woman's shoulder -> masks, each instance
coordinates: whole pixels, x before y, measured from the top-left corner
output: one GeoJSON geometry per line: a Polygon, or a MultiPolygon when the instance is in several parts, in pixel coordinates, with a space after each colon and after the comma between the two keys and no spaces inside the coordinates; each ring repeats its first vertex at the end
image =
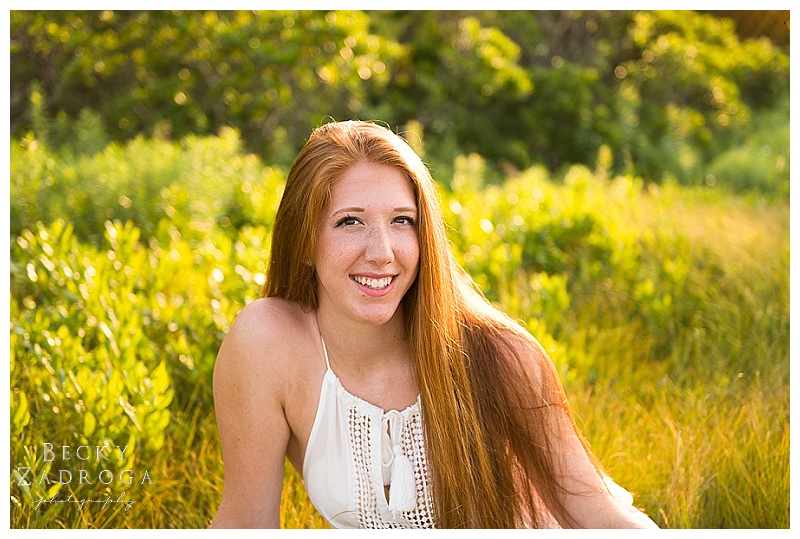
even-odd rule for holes
{"type": "Polygon", "coordinates": [[[276,340],[283,343],[289,337],[306,328],[312,311],[303,309],[298,304],[276,297],[267,297],[254,300],[242,309],[237,315],[228,334],[238,338],[246,337],[260,340],[276,340]]]}
{"type": "Polygon", "coordinates": [[[553,369],[552,361],[546,351],[535,337],[525,328],[521,324],[509,319],[498,325],[492,325],[483,329],[487,339],[493,341],[496,352],[494,359],[501,363],[500,367],[512,373],[512,377],[526,378],[538,384],[543,382],[543,376],[548,376],[553,369]]]}
{"type": "Polygon", "coordinates": [[[299,351],[307,350],[312,344],[311,340],[312,336],[310,319],[313,311],[303,309],[297,304],[278,298],[260,298],[250,303],[239,312],[223,342],[218,355],[216,370],[227,369],[242,370],[246,372],[268,374],[272,377],[278,377],[283,373],[287,373],[286,368],[294,364],[299,351]]]}

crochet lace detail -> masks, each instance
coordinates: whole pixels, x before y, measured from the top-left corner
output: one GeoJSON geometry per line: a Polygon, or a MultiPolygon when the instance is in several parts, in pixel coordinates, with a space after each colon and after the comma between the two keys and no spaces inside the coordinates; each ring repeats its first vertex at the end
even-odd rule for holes
{"type": "MultiPolygon", "coordinates": [[[[375,430],[385,428],[384,422],[377,421],[354,404],[348,407],[348,427],[355,473],[354,495],[361,528],[434,528],[434,523],[430,481],[425,454],[421,415],[418,403],[403,412],[388,412],[388,414],[396,414],[402,422],[398,441],[404,456],[411,462],[416,499],[410,510],[395,510],[392,521],[384,519],[378,509],[378,496],[385,497],[380,501],[389,500],[383,488],[375,484],[373,478],[386,476],[382,469],[381,458],[375,459],[371,457],[370,441],[375,430]]],[[[389,477],[387,483],[398,479],[389,477]]]]}

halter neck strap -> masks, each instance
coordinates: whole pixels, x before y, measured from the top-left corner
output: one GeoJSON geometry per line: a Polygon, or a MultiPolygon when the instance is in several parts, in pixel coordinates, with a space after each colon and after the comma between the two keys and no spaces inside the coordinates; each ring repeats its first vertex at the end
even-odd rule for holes
{"type": "Polygon", "coordinates": [[[323,337],[322,337],[316,310],[314,314],[314,319],[323,349],[326,365],[327,370],[330,370],[330,365],[328,353],[326,345],[323,337]]]}
{"type": "Polygon", "coordinates": [[[324,353],[326,365],[327,369],[330,370],[330,366],[328,354],[326,345],[325,344],[324,340],[320,333],[320,337],[324,353]]]}

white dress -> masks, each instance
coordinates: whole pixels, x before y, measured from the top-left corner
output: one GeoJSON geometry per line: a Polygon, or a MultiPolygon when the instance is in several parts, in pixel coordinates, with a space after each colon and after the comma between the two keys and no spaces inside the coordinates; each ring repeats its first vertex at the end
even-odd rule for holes
{"type": "Polygon", "coordinates": [[[415,403],[402,411],[392,410],[388,412],[348,392],[331,369],[326,349],[323,341],[327,369],[322,382],[319,401],[303,464],[303,480],[310,499],[318,511],[334,528],[434,528],[430,480],[425,456],[419,397],[415,403]]]}
{"type": "MultiPolygon", "coordinates": [[[[403,410],[386,411],[348,392],[331,369],[326,347],[322,341],[327,368],[321,386],[319,401],[303,464],[303,481],[310,499],[319,513],[335,528],[435,528],[430,478],[425,454],[424,439],[419,396],[414,404],[403,410]]],[[[655,527],[655,523],[634,507],[631,494],[606,476],[605,480],[613,496],[645,525],[655,527]]],[[[551,514],[539,516],[545,527],[560,527],[551,514]]]]}

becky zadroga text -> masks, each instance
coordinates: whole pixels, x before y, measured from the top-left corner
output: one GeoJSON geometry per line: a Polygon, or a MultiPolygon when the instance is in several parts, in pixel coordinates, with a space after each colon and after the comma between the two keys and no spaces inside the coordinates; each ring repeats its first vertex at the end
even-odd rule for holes
{"type": "MultiPolygon", "coordinates": [[[[119,463],[125,462],[128,447],[93,446],[83,445],[75,447],[64,445],[58,451],[52,443],[43,443],[43,462],[54,462],[59,456],[61,461],[76,460],[85,462],[90,460],[99,463],[105,461],[111,462],[113,458],[119,463]]],[[[93,484],[97,482],[108,485],[115,481],[125,485],[131,485],[137,478],[139,484],[153,484],[147,470],[137,476],[132,469],[121,470],[116,474],[106,467],[98,472],[92,473],[85,469],[78,470],[77,484],[93,484]]],[[[73,472],[67,469],[57,470],[58,480],[51,480],[47,472],[42,472],[38,479],[29,467],[16,467],[20,477],[17,486],[31,486],[35,482],[42,485],[60,484],[64,485],[69,484],[73,481],[73,472]]]]}

